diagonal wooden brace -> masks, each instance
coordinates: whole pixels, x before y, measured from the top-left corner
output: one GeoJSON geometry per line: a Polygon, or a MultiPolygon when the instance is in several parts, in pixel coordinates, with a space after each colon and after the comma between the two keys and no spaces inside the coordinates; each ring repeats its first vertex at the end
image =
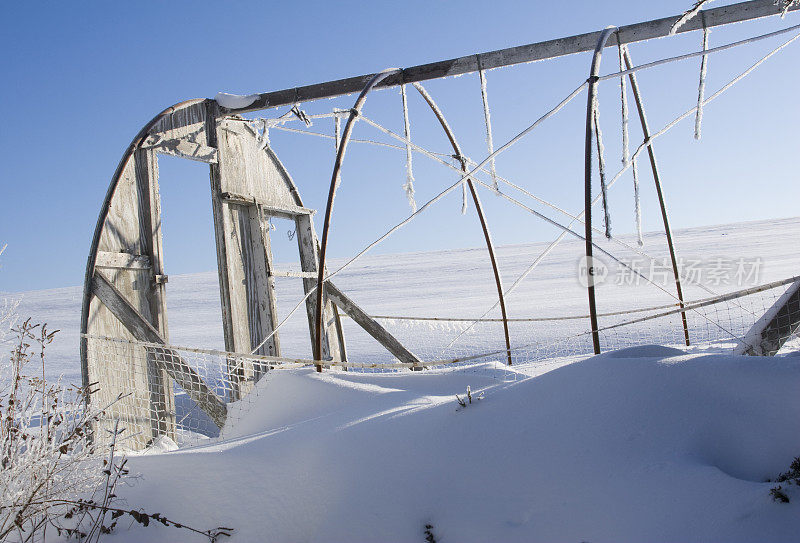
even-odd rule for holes
{"type": "MultiPolygon", "coordinates": [[[[177,352],[165,346],[164,348],[153,348],[155,358],[164,371],[176,381],[220,429],[224,426],[227,415],[227,407],[202,379],[181,357],[177,352]]],[[[167,345],[158,332],[106,277],[96,270],[92,282],[93,293],[112,313],[138,341],[167,345]]]]}
{"type": "Polygon", "coordinates": [[[413,364],[412,369],[422,368],[422,362],[383,327],[365,312],[360,307],[329,281],[324,282],[325,296],[349,316],[401,362],[413,364]]]}

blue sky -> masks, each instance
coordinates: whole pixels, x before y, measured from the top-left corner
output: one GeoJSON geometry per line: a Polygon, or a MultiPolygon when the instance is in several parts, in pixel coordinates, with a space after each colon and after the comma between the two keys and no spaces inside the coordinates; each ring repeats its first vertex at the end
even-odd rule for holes
{"type": "MultiPolygon", "coordinates": [[[[0,133],[2,201],[0,244],[9,244],[0,261],[0,291],[22,291],[80,284],[100,204],[120,156],[140,127],[162,108],[185,99],[214,96],[218,91],[248,94],[373,72],[389,66],[408,66],[677,14],[691,1],[482,2],[467,0],[390,3],[320,2],[146,2],[16,3],[6,6],[0,27],[5,124],[0,133]]],[[[800,83],[797,67],[799,42],[774,58],[706,110],[702,142],[693,141],[691,118],[665,137],[657,148],[675,228],[797,215],[798,190],[796,89],[800,83]]],[[[352,146],[345,165],[329,252],[334,257],[350,256],[409,212],[401,188],[405,176],[402,152],[352,146]]],[[[582,203],[583,96],[518,148],[498,160],[498,171],[533,191],[575,212],[582,203]]],[[[173,274],[215,268],[207,171],[203,165],[166,158],[160,162],[167,272],[173,274]]],[[[565,96],[587,76],[587,54],[487,73],[497,146],[565,96]]],[[[379,253],[480,246],[482,242],[474,216],[461,217],[456,194],[379,249],[379,253]]],[[[273,146],[294,177],[308,207],[323,208],[333,159],[329,141],[272,133],[273,146]]],[[[477,76],[467,75],[425,85],[442,106],[468,154],[476,159],[486,155],[477,76]]],[[[640,75],[651,124],[657,128],[693,105],[697,92],[698,60],[693,60],[640,75]]],[[[546,240],[558,233],[484,192],[489,218],[498,244],[546,240]]],[[[780,42],[781,38],[710,57],[708,81],[709,94],[780,42]]],[[[610,171],[619,166],[619,101],[616,83],[608,82],[601,88],[601,111],[610,171]]],[[[700,34],[631,46],[637,63],[700,48],[700,34]]],[[[418,97],[409,95],[413,137],[431,149],[447,151],[446,144],[418,97]]],[[[399,92],[387,89],[370,97],[364,113],[398,131],[402,126],[399,92]]],[[[415,166],[420,202],[455,180],[454,174],[416,155],[415,166]]],[[[712,31],[712,46],[799,22],[797,16],[712,31]]],[[[631,192],[623,185],[611,198],[616,233],[633,231],[631,192]]],[[[652,188],[643,187],[645,229],[659,228],[652,188]]],[[[303,106],[312,113],[350,105],[351,97],[303,106]]],[[[276,246],[279,261],[292,258],[288,243],[276,246]]],[[[615,70],[616,54],[606,54],[603,72],[615,70]]],[[[330,133],[330,123],[318,122],[312,129],[330,133]]],[[[356,136],[377,137],[359,125],[356,136]]],[[[638,143],[642,136],[632,128],[632,140],[638,143]]]]}

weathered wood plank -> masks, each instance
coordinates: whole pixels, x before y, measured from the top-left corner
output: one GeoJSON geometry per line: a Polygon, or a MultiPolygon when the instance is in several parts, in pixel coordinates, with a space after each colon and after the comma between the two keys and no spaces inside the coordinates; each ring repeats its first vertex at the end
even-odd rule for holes
{"type": "Polygon", "coordinates": [[[240,194],[229,192],[222,192],[222,198],[227,201],[244,205],[251,204],[258,204],[262,209],[264,213],[281,218],[293,219],[296,215],[311,215],[315,213],[315,210],[300,206],[286,205],[278,205],[260,198],[253,196],[247,196],[240,194]]]}
{"type": "Polygon", "coordinates": [[[792,284],[782,296],[767,311],[764,316],[755,323],[744,337],[741,343],[736,349],[735,353],[754,356],[774,356],[781,348],[785,342],[800,330],[800,281],[792,284]]]}
{"type": "MultiPolygon", "coordinates": [[[[156,358],[162,367],[187,393],[218,427],[223,428],[227,414],[227,407],[208,387],[199,375],[189,366],[183,360],[177,352],[166,347],[155,351],[156,358]]],[[[92,283],[94,295],[102,302],[138,341],[165,345],[165,341],[154,327],[137,311],[102,273],[96,272],[92,283]]]]}
{"type": "MultiPolygon", "coordinates": [[[[459,75],[506,66],[549,59],[594,50],[602,31],[588,33],[477,54],[405,68],[402,72],[388,77],[378,84],[376,88],[392,87],[397,85],[459,75]]],[[[340,96],[360,92],[376,74],[368,74],[360,76],[259,94],[258,98],[251,104],[242,108],[224,109],[225,113],[240,113],[340,96]]],[[[703,29],[703,14],[707,27],[713,27],[776,15],[782,10],[771,0],[754,0],[705,10],[680,28],[678,34],[703,29]]],[[[680,15],[619,27],[620,42],[627,44],[664,37],[668,35],[672,26],[680,15]]],[[[608,40],[606,47],[618,45],[616,34],[608,40]]],[[[800,5],[791,6],[790,11],[800,9],[800,5]]]]}
{"type": "Polygon", "coordinates": [[[313,279],[317,278],[317,271],[291,271],[271,270],[269,273],[270,276],[277,277],[287,277],[296,278],[313,279]]]}
{"type": "Polygon", "coordinates": [[[165,139],[159,133],[148,137],[143,143],[142,148],[146,149],[150,149],[159,153],[205,163],[216,163],[218,159],[218,153],[217,149],[198,143],[182,139],[165,139]]]}
{"type": "MultiPolygon", "coordinates": [[[[266,283],[266,300],[259,300],[259,305],[264,313],[264,324],[259,333],[264,333],[266,337],[277,329],[278,323],[277,300],[276,289],[273,271],[274,265],[271,244],[270,230],[260,206],[253,206],[250,210],[250,216],[251,234],[254,240],[257,240],[256,249],[260,249],[263,255],[256,259],[257,267],[257,273],[261,274],[260,280],[266,283]]],[[[264,355],[281,356],[279,336],[276,332],[263,346],[256,350],[256,354],[264,355]]],[[[262,338],[257,338],[260,344],[262,338]]]]}
{"type": "MultiPolygon", "coordinates": [[[[236,131],[226,129],[226,122],[222,121],[216,126],[215,139],[207,142],[218,149],[218,163],[212,165],[212,196],[215,213],[215,225],[226,340],[226,351],[249,352],[255,350],[260,355],[277,356],[280,352],[279,335],[271,333],[277,326],[277,311],[274,293],[274,278],[268,273],[272,265],[268,234],[264,229],[261,201],[266,207],[291,208],[295,200],[276,167],[270,165],[267,154],[260,148],[254,133],[250,130],[236,131]],[[231,198],[231,191],[238,197],[231,198]]],[[[232,361],[229,370],[235,398],[245,395],[259,377],[259,369],[249,362],[232,361]]]]}
{"type": "MultiPolygon", "coordinates": [[[[158,163],[156,154],[153,150],[137,149],[134,153],[134,164],[139,212],[139,223],[140,237],[143,254],[148,256],[151,263],[149,282],[138,290],[139,306],[149,305],[149,320],[164,340],[169,341],[165,285],[159,278],[164,277],[160,198],[158,188],[158,163]]],[[[169,377],[158,365],[152,354],[148,351],[147,360],[150,388],[150,406],[158,425],[153,431],[174,438],[176,423],[174,415],[174,397],[169,377]]]]}
{"type": "Polygon", "coordinates": [[[316,331],[315,322],[317,293],[310,291],[315,291],[317,282],[316,272],[318,268],[319,259],[317,238],[310,215],[299,215],[295,217],[296,229],[296,234],[300,256],[301,271],[314,274],[310,277],[303,277],[304,294],[311,292],[306,301],[306,306],[312,349],[315,359],[342,361],[342,351],[338,342],[339,335],[331,301],[325,301],[323,313],[323,325],[322,358],[318,357],[316,352],[316,331]]]}
{"type": "MultiPolygon", "coordinates": [[[[218,163],[210,165],[210,177],[211,197],[217,259],[224,343],[226,351],[236,351],[233,327],[229,281],[230,276],[228,268],[228,251],[225,232],[226,217],[227,213],[221,194],[221,165],[218,163]]],[[[205,132],[208,146],[218,148],[218,132],[216,126],[216,120],[220,114],[218,106],[215,102],[209,100],[206,104],[206,117],[205,132]]]]}
{"type": "Polygon", "coordinates": [[[207,118],[207,105],[206,101],[200,101],[195,103],[183,106],[170,112],[162,117],[149,128],[147,134],[159,134],[166,138],[172,138],[177,139],[191,137],[197,137],[199,142],[206,137],[203,132],[207,118]]]}
{"type": "Polygon", "coordinates": [[[221,192],[242,195],[250,201],[279,209],[292,207],[297,205],[283,171],[272,153],[266,152],[265,142],[259,141],[253,129],[245,123],[228,119],[221,119],[218,126],[218,151],[224,158],[221,164],[222,173],[221,192]]]}
{"type": "Polygon", "coordinates": [[[135,161],[132,155],[121,169],[120,177],[114,191],[113,197],[108,208],[101,234],[98,240],[97,250],[111,252],[126,252],[134,254],[147,254],[142,245],[139,226],[140,222],[139,212],[140,206],[135,173],[135,161]]]}
{"type": "Polygon", "coordinates": [[[97,255],[95,266],[105,268],[136,269],[149,270],[151,266],[150,258],[145,255],[135,255],[130,253],[118,252],[99,251],[97,255]]]}
{"type": "Polygon", "coordinates": [[[420,367],[422,366],[422,362],[406,348],[384,328],[334,285],[328,280],[324,285],[326,296],[399,360],[400,362],[413,364],[420,367]]]}

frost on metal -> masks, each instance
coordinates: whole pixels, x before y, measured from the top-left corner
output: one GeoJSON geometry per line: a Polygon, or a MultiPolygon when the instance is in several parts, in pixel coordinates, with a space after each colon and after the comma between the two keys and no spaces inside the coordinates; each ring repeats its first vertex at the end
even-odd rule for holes
{"type": "MultiPolygon", "coordinates": [[[[491,116],[488,102],[487,85],[485,73],[483,69],[478,70],[480,82],[486,133],[487,151],[490,156],[494,153],[493,135],[491,123],[491,116]]],[[[495,191],[499,191],[499,186],[496,173],[495,159],[493,156],[490,160],[490,173],[495,191]]]]}
{"type": "Polygon", "coordinates": [[[412,157],[411,138],[410,123],[408,111],[406,89],[406,85],[400,85],[404,123],[404,128],[406,159],[406,181],[402,186],[413,213],[417,211],[417,206],[414,195],[415,194],[412,157]]]}
{"type": "Polygon", "coordinates": [[[594,128],[598,157],[598,163],[601,187],[602,199],[604,215],[605,231],[606,238],[611,239],[611,222],[608,201],[604,152],[605,150],[602,138],[602,134],[599,123],[599,113],[595,96],[595,102],[593,108],[593,116],[592,120],[594,128]]]}
{"type": "MultiPolygon", "coordinates": [[[[629,117],[629,113],[625,80],[625,76],[620,76],[621,111],[622,153],[622,165],[627,166],[630,160],[629,143],[629,132],[628,127],[629,117]]],[[[619,68],[620,72],[625,71],[624,60],[624,55],[627,48],[624,44],[618,45],[619,63],[619,68]]]]}
{"type": "MultiPolygon", "coordinates": [[[[697,109],[695,121],[695,131],[694,136],[696,140],[700,140],[701,136],[701,126],[703,114],[703,104],[705,96],[705,86],[707,70],[707,55],[703,55],[701,58],[700,72],[698,90],[698,94],[697,109]]],[[[704,52],[708,49],[708,41],[710,31],[704,24],[703,33],[703,39],[702,46],[704,52]]]]}
{"type": "Polygon", "coordinates": [[[709,3],[714,0],[697,0],[694,6],[685,12],[675,23],[671,28],[669,35],[673,35],[685,24],[696,16],[704,5],[709,3]]]}

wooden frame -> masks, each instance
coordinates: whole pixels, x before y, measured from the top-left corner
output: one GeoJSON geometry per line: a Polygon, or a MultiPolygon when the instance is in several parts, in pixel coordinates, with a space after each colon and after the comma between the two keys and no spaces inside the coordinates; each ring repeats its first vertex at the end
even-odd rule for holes
{"type": "MultiPolygon", "coordinates": [[[[246,107],[227,109],[208,99],[189,100],[163,110],[144,126],[129,145],[117,167],[100,210],[87,261],[81,317],[81,365],[84,387],[97,380],[112,391],[120,385],[109,381],[113,372],[88,354],[87,336],[104,336],[165,344],[169,341],[166,307],[166,276],[161,235],[157,153],[209,163],[225,344],[227,352],[253,352],[267,356],[280,356],[270,237],[263,223],[270,215],[295,220],[301,266],[311,340],[317,362],[346,360],[344,338],[336,307],[341,308],[403,362],[419,365],[423,363],[332,284],[326,283],[328,294],[315,292],[324,275],[325,232],[321,247],[314,231],[313,211],[304,207],[293,181],[268,145],[262,145],[241,120],[233,121],[235,114],[354,93],[440,78],[594,50],[597,60],[604,47],[667,36],[679,15],[620,27],[616,32],[600,31],[380,73],[254,95],[246,107]]],[[[224,404],[178,356],[174,365],[165,364],[166,356],[174,360],[178,353],[147,350],[144,357],[131,346],[130,355],[141,367],[124,368],[142,380],[133,384],[149,391],[149,406],[128,405],[132,409],[145,408],[156,414],[146,423],[137,422],[130,432],[142,436],[137,443],[142,447],[160,435],[175,433],[173,381],[195,390],[193,398],[219,426],[224,423],[224,404]]],[[[703,11],[679,29],[680,33],[774,15],[781,11],[771,0],[754,0],[703,11]]],[[[259,377],[258,368],[233,365],[228,369],[235,389],[232,399],[242,397],[259,377]]],[[[768,323],[761,337],[772,337],[771,329],[796,329],[796,322],[784,323],[786,310],[777,310],[782,322],[768,323]]],[[[591,215],[587,203],[587,255],[591,255],[591,215]]],[[[480,216],[488,247],[493,252],[485,217],[480,216]]],[[[497,267],[493,259],[500,301],[504,305],[497,267]]],[[[340,165],[344,147],[338,148],[336,165],[340,165]]],[[[470,181],[473,198],[480,211],[480,202],[470,181]]],[[[448,133],[457,155],[461,155],[452,134],[448,133]]],[[[587,172],[587,189],[592,185],[587,172]]],[[[443,128],[448,127],[439,113],[443,128]]]]}

